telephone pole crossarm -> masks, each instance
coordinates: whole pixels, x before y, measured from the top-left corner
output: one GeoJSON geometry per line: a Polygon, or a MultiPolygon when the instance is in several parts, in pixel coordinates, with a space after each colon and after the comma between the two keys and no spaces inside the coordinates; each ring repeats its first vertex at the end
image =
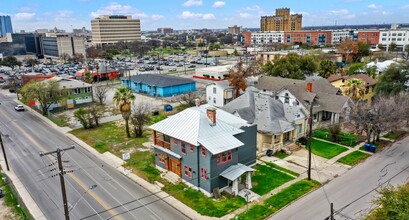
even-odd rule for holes
{"type": "Polygon", "coordinates": [[[76,147],[72,146],[70,147],[62,149],[58,147],[56,151],[46,152],[47,153],[41,152],[40,153],[40,157],[45,156],[51,154],[57,154],[58,170],[58,175],[60,178],[61,189],[62,193],[64,210],[65,220],[69,220],[70,219],[69,214],[69,210],[68,203],[65,186],[64,175],[68,172],[64,171],[63,162],[61,158],[61,152],[73,149],[76,147]]]}

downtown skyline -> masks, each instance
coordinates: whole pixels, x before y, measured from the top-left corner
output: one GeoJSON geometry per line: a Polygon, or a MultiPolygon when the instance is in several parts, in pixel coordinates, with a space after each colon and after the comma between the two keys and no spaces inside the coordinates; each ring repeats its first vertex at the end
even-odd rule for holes
{"type": "Polygon", "coordinates": [[[205,28],[212,29],[225,29],[229,26],[236,25],[248,28],[259,28],[261,16],[274,16],[275,9],[286,7],[291,9],[291,13],[301,13],[303,17],[303,26],[342,25],[408,23],[409,19],[409,4],[403,0],[382,1],[378,0],[336,0],[331,2],[320,0],[312,0],[307,4],[302,4],[298,1],[291,0],[281,3],[270,1],[256,0],[252,1],[232,0],[215,1],[199,0],[177,0],[173,1],[163,0],[126,0],[120,1],[98,0],[72,0],[58,1],[42,0],[34,2],[29,2],[22,0],[15,0],[7,4],[3,4],[0,10],[0,15],[11,15],[14,33],[21,30],[30,31],[44,28],[51,29],[55,27],[69,31],[83,27],[90,29],[90,19],[103,15],[130,15],[134,18],[141,20],[141,31],[155,30],[159,27],[170,27],[176,30],[205,28]]]}

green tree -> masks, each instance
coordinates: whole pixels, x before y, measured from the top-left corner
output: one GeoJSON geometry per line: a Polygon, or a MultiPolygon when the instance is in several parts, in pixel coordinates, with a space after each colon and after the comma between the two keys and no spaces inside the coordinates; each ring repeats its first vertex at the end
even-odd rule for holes
{"type": "Polygon", "coordinates": [[[39,62],[37,59],[29,58],[27,59],[25,59],[24,62],[31,67],[35,67],[34,66],[40,63],[39,62]]]}
{"type": "Polygon", "coordinates": [[[407,84],[406,84],[409,80],[409,64],[405,63],[401,63],[399,64],[393,64],[388,67],[382,74],[378,79],[378,81],[375,87],[375,91],[377,95],[381,94],[386,96],[393,95],[400,93],[402,91],[406,91],[408,88],[407,84]]]}
{"type": "Polygon", "coordinates": [[[327,78],[331,75],[336,73],[337,66],[330,60],[326,59],[326,60],[321,61],[319,66],[319,70],[318,72],[320,77],[327,78]]]}
{"type": "Polygon", "coordinates": [[[344,92],[347,96],[351,97],[352,100],[356,102],[357,101],[361,99],[365,93],[365,83],[362,81],[358,79],[350,79],[346,81],[344,89],[344,92]]]}
{"type": "Polygon", "coordinates": [[[359,49],[358,44],[356,41],[353,41],[349,39],[347,39],[338,46],[338,53],[340,53],[344,55],[345,59],[345,63],[347,63],[350,61],[352,61],[358,52],[359,49]]]}
{"type": "Polygon", "coordinates": [[[357,45],[358,46],[358,50],[356,56],[355,54],[354,61],[356,62],[360,62],[362,58],[363,58],[370,55],[370,45],[367,43],[359,41],[357,45]]]}
{"type": "Polygon", "coordinates": [[[353,63],[349,65],[348,71],[348,75],[351,75],[359,73],[364,71],[366,64],[364,63],[353,63]]]}
{"type": "Polygon", "coordinates": [[[366,220],[394,219],[395,220],[405,220],[409,219],[409,182],[404,185],[400,186],[396,188],[391,186],[385,187],[380,193],[380,197],[376,198],[373,202],[378,208],[371,213],[366,220]]]}
{"type": "Polygon", "coordinates": [[[397,44],[395,42],[391,42],[389,45],[389,47],[388,47],[390,52],[396,52],[396,55],[395,60],[397,60],[398,53],[397,48],[397,44]]]}
{"type": "Polygon", "coordinates": [[[126,134],[128,138],[130,138],[129,125],[129,121],[131,114],[132,106],[132,102],[135,98],[135,96],[130,88],[126,87],[118,87],[114,95],[113,100],[121,113],[123,118],[125,121],[126,134]]]}
{"type": "Polygon", "coordinates": [[[88,67],[87,66],[84,70],[83,81],[87,83],[92,83],[93,81],[94,80],[92,75],[88,67]]]}
{"type": "Polygon", "coordinates": [[[19,61],[18,61],[16,57],[12,56],[8,56],[4,58],[3,61],[0,62],[1,65],[6,66],[12,68],[13,71],[15,67],[16,66],[20,66],[23,64],[19,61]]]}
{"type": "Polygon", "coordinates": [[[328,78],[330,75],[335,74],[337,70],[337,66],[330,60],[324,60],[320,62],[320,67],[318,71],[318,75],[324,78],[328,78]]]}
{"type": "Polygon", "coordinates": [[[263,69],[267,75],[275,76],[279,76],[284,78],[301,79],[305,79],[305,75],[310,75],[317,70],[317,66],[313,58],[313,57],[307,55],[301,56],[295,53],[289,53],[287,56],[279,58],[280,59],[274,60],[274,65],[264,65],[263,69]]]}
{"type": "Polygon", "coordinates": [[[35,100],[40,104],[43,115],[47,115],[48,110],[51,105],[59,102],[67,98],[67,90],[60,88],[59,83],[55,80],[51,79],[44,81],[32,81],[26,84],[21,88],[20,93],[23,97],[23,101],[26,102],[35,100]]]}
{"type": "Polygon", "coordinates": [[[247,65],[243,64],[245,63],[241,61],[235,65],[228,71],[229,77],[229,81],[230,85],[234,88],[235,92],[234,94],[234,98],[236,98],[241,95],[240,94],[240,90],[245,91],[247,87],[247,78],[253,76],[259,75],[261,73],[260,70],[260,66],[258,61],[255,61],[251,62],[247,65]]]}

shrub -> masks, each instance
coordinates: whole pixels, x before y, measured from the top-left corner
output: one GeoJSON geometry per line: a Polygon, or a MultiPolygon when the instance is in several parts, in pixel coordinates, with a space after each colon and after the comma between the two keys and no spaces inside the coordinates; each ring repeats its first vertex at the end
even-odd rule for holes
{"type": "Polygon", "coordinates": [[[306,137],[302,137],[300,138],[296,141],[302,145],[306,145],[307,142],[307,138],[306,137]]]}
{"type": "Polygon", "coordinates": [[[334,124],[330,126],[329,125],[329,129],[328,127],[330,133],[331,141],[337,142],[338,140],[338,135],[340,134],[341,130],[341,126],[338,122],[338,124],[334,124]]]}

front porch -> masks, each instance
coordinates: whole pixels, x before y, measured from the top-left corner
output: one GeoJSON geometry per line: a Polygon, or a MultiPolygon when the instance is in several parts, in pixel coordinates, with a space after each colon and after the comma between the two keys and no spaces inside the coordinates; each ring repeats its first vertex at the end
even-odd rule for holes
{"type": "Polygon", "coordinates": [[[268,150],[273,150],[273,153],[281,151],[286,146],[295,143],[296,139],[296,130],[291,130],[293,131],[289,131],[282,134],[271,135],[258,133],[257,136],[257,148],[258,154],[263,154],[268,150]]]}
{"type": "Polygon", "coordinates": [[[314,125],[313,123],[314,129],[318,126],[324,126],[324,127],[339,123],[340,121],[340,114],[338,113],[323,111],[318,112],[314,113],[313,117],[314,125]]]}
{"type": "Polygon", "coordinates": [[[252,188],[251,179],[251,172],[254,172],[255,170],[249,167],[239,163],[237,165],[233,165],[228,168],[221,173],[220,176],[226,178],[228,181],[228,186],[225,190],[226,192],[230,192],[231,195],[235,196],[239,195],[240,190],[239,186],[242,185],[242,189],[248,189],[248,190],[252,188]],[[245,181],[246,182],[241,184],[242,180],[241,178],[243,174],[246,174],[245,181]]]}

